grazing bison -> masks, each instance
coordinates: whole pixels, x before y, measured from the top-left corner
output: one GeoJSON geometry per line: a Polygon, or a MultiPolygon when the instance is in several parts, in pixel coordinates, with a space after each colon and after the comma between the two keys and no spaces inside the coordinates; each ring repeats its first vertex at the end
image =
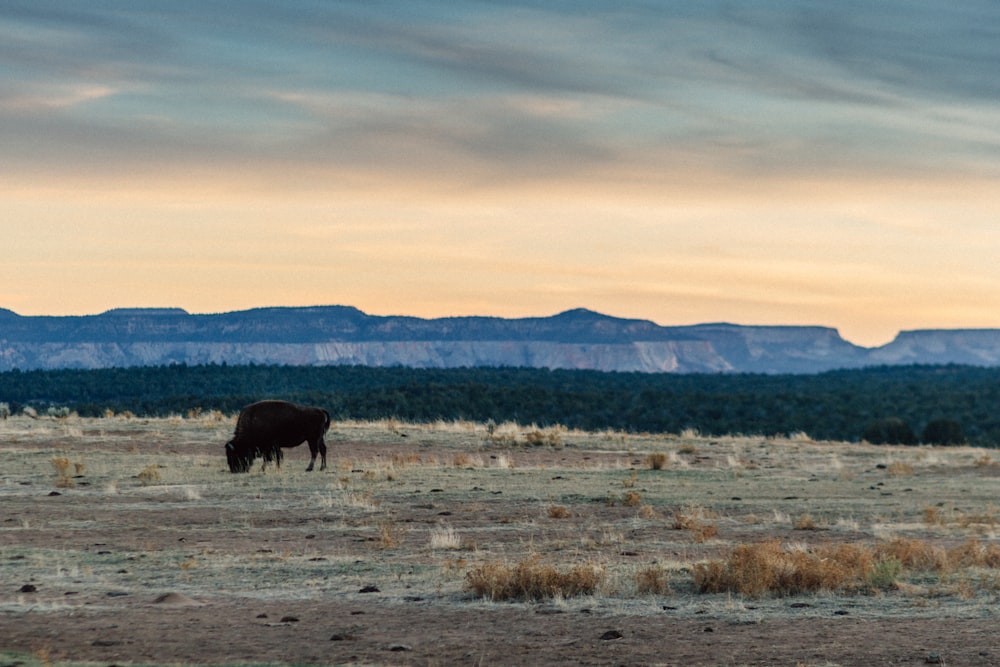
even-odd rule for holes
{"type": "Polygon", "coordinates": [[[313,470],[318,452],[321,457],[320,471],[326,469],[326,448],[324,436],[330,426],[330,415],[321,408],[300,406],[286,401],[266,400],[251,404],[240,411],[233,438],[225,445],[228,464],[231,472],[236,473],[249,471],[254,459],[259,456],[263,459],[263,466],[273,459],[279,469],[282,459],[282,448],[299,446],[304,440],[308,442],[312,457],[306,471],[313,470]]]}

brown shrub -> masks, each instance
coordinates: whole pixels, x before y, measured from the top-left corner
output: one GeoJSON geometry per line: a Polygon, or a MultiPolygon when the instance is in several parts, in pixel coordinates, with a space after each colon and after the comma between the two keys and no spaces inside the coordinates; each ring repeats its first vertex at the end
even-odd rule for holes
{"type": "Polygon", "coordinates": [[[539,600],[558,596],[567,597],[592,594],[605,577],[605,569],[592,565],[578,565],[565,572],[559,571],[553,566],[541,563],[539,556],[533,556],[513,566],[496,562],[487,563],[466,573],[465,590],[492,600],[539,600]]]}
{"type": "Polygon", "coordinates": [[[570,511],[565,506],[557,505],[553,505],[548,508],[547,512],[548,518],[561,519],[570,517],[571,515],[570,511]]]}
{"type": "Polygon", "coordinates": [[[975,539],[971,539],[963,544],[948,550],[948,562],[953,567],[978,567],[994,569],[1000,568],[1000,545],[992,543],[984,545],[975,539]]]}
{"type": "Polygon", "coordinates": [[[810,550],[784,550],[777,539],[761,543],[737,545],[726,560],[696,564],[693,569],[695,585],[702,593],[734,592],[750,597],[760,597],[767,594],[785,596],[827,590],[846,590],[860,588],[865,582],[873,561],[869,550],[855,545],[841,545],[810,550]]]}
{"type": "Polygon", "coordinates": [[[147,484],[160,481],[159,466],[160,465],[154,464],[146,467],[136,475],[138,479],[147,484]]]}
{"type": "Polygon", "coordinates": [[[825,545],[808,549],[786,549],[776,540],[755,544],[745,544],[736,546],[726,559],[697,564],[693,568],[695,586],[703,593],[733,592],[752,597],[767,595],[786,596],[823,590],[838,591],[868,591],[897,587],[904,569],[949,574],[960,568],[974,567],[1000,569],[1000,545],[982,543],[972,539],[952,550],[917,539],[896,538],[873,547],[860,544],[825,545]]]}
{"type": "Polygon", "coordinates": [[[699,524],[691,528],[692,537],[695,543],[704,543],[718,535],[718,529],[716,525],[706,523],[704,524],[699,524]]]}
{"type": "Polygon", "coordinates": [[[622,505],[629,507],[639,507],[642,503],[641,495],[635,491],[627,491],[622,498],[622,505]]]}
{"type": "Polygon", "coordinates": [[[653,470],[662,470],[666,465],[668,458],[666,454],[658,452],[649,455],[646,459],[647,465],[653,470]]]}
{"type": "Polygon", "coordinates": [[[883,558],[895,558],[905,567],[910,569],[943,572],[950,570],[948,552],[943,547],[939,547],[922,540],[897,537],[886,543],[878,545],[875,550],[878,557],[883,558]]]}

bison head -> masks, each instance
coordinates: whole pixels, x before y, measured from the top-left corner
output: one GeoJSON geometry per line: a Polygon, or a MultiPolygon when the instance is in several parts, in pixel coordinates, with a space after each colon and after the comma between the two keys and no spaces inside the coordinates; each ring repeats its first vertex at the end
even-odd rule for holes
{"type": "Polygon", "coordinates": [[[244,473],[249,471],[253,460],[253,456],[246,452],[238,450],[234,441],[228,441],[225,447],[229,468],[232,473],[244,473]]]}

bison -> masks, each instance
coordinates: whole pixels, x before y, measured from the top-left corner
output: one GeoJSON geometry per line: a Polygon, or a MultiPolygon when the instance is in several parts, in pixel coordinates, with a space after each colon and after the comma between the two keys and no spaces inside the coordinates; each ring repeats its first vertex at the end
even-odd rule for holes
{"type": "Polygon", "coordinates": [[[282,448],[299,446],[305,440],[309,444],[311,459],[306,471],[312,471],[318,453],[321,457],[320,471],[326,469],[326,448],[324,436],[330,425],[330,414],[321,408],[301,406],[287,401],[265,400],[248,405],[239,414],[233,437],[225,446],[228,463],[231,473],[248,472],[256,456],[262,457],[264,468],[268,461],[274,460],[279,469],[282,459],[282,448]]]}

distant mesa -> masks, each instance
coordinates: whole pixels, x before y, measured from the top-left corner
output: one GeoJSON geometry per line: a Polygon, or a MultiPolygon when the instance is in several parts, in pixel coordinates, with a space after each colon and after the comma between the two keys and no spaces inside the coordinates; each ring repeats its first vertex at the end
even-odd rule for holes
{"type": "Polygon", "coordinates": [[[313,306],[309,307],[268,307],[214,314],[193,315],[180,308],[118,308],[90,316],[22,316],[8,309],[0,309],[0,370],[82,369],[183,364],[400,366],[417,368],[510,367],[665,373],[811,373],[876,365],[921,364],[965,364],[1000,367],[1000,329],[902,331],[893,342],[878,348],[863,348],[844,340],[834,328],[812,326],[743,326],[724,322],[666,328],[648,320],[618,318],[579,307],[548,317],[519,318],[479,317],[450,317],[431,319],[403,316],[373,316],[351,306],[313,306]]]}
{"type": "Polygon", "coordinates": [[[118,316],[141,317],[146,316],[151,317],[168,315],[173,316],[185,316],[189,314],[187,311],[181,308],[115,308],[104,312],[100,316],[118,316]]]}

